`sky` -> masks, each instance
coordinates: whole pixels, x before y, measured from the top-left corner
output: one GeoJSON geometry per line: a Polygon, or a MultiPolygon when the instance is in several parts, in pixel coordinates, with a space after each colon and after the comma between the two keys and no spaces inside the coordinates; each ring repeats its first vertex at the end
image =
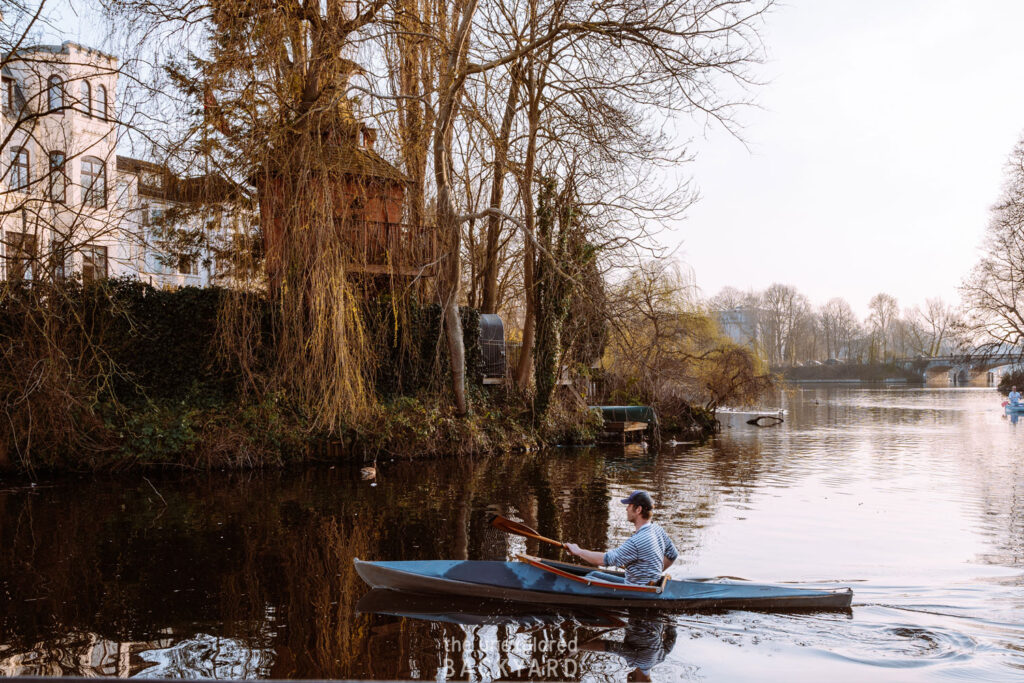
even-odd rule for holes
{"type": "Polygon", "coordinates": [[[700,130],[690,146],[698,158],[688,166],[702,199],[661,236],[693,270],[702,294],[712,296],[724,286],[760,290],[775,282],[792,285],[818,305],[839,295],[864,315],[870,298],[881,291],[894,295],[904,307],[922,304],[931,296],[958,303],[957,286],[977,259],[990,208],[1000,195],[1005,161],[1024,128],[1024,2],[1013,0],[964,2],[901,0],[790,0],[771,11],[762,32],[768,60],[755,71],[762,83],[752,91],[757,105],[741,111],[743,142],[720,129],[700,130]]]}

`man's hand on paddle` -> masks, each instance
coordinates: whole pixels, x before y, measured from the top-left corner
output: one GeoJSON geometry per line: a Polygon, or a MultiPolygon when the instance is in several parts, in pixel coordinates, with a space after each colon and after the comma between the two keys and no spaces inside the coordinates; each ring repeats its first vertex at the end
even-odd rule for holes
{"type": "Polygon", "coordinates": [[[565,547],[571,554],[581,559],[587,563],[595,566],[599,566],[603,564],[604,554],[599,552],[583,549],[575,543],[566,543],[565,547]]]}

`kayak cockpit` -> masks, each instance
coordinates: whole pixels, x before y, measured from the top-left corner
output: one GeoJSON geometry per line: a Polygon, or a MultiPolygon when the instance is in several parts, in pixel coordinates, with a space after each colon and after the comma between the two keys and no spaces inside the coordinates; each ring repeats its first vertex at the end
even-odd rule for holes
{"type": "Polygon", "coordinates": [[[583,566],[545,560],[524,554],[517,554],[516,558],[520,561],[537,568],[586,585],[616,590],[659,594],[663,592],[668,579],[666,574],[654,585],[642,585],[626,583],[623,575],[619,572],[612,573],[603,571],[599,573],[611,576],[621,576],[621,581],[611,581],[591,576],[593,569],[583,566]]]}

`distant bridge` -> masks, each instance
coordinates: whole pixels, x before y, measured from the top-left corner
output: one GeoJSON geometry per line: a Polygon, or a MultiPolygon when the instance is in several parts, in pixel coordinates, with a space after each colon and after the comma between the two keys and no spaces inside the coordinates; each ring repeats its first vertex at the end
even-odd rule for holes
{"type": "Polygon", "coordinates": [[[938,356],[922,356],[893,359],[893,363],[908,369],[920,372],[926,381],[934,381],[946,373],[953,384],[963,385],[979,383],[984,378],[987,384],[988,372],[995,368],[1010,365],[1024,365],[1024,351],[987,353],[978,351],[938,356]]]}

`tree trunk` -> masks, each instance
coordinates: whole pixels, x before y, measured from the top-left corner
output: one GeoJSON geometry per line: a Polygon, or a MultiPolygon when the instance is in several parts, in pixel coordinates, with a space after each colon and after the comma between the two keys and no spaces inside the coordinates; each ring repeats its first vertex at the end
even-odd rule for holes
{"type": "Polygon", "coordinates": [[[564,272],[572,267],[566,257],[566,244],[573,220],[573,200],[571,192],[565,191],[561,197],[556,197],[554,180],[546,178],[541,180],[538,202],[537,223],[538,240],[545,250],[537,259],[535,288],[536,320],[534,419],[538,425],[546,414],[558,380],[562,354],[562,330],[568,308],[569,287],[564,272]]]}
{"type": "Polygon", "coordinates": [[[400,145],[404,168],[411,182],[407,194],[409,213],[408,220],[413,225],[419,227],[424,219],[424,206],[428,133],[433,123],[428,112],[419,100],[425,89],[427,66],[424,62],[424,43],[422,23],[417,2],[413,0],[403,0],[398,18],[399,28],[397,39],[399,55],[398,59],[399,93],[403,97],[399,106],[400,145]]]}
{"type": "Polygon", "coordinates": [[[437,228],[444,245],[443,264],[440,291],[451,369],[452,386],[458,417],[469,413],[465,387],[465,351],[461,321],[458,309],[461,279],[461,230],[452,199],[452,131],[457,104],[461,96],[465,78],[461,71],[468,45],[471,20],[477,6],[477,0],[470,0],[462,6],[458,20],[459,24],[447,58],[446,71],[441,80],[443,87],[439,98],[433,149],[434,170],[437,189],[437,228]]]}
{"type": "MultiPolygon", "coordinates": [[[[518,101],[519,89],[518,67],[514,66],[510,71],[511,81],[498,138],[495,142],[495,153],[490,202],[490,209],[499,210],[503,202],[505,170],[507,163],[507,149],[518,101]]],[[[501,233],[501,218],[492,212],[488,217],[484,264],[482,305],[481,313],[492,314],[497,312],[498,253],[501,233]]]]}
{"type": "Polygon", "coordinates": [[[516,374],[518,387],[524,390],[529,387],[533,358],[533,348],[535,339],[536,303],[534,293],[534,286],[536,251],[533,241],[535,234],[535,217],[533,201],[533,177],[536,160],[536,141],[540,123],[539,90],[532,60],[528,68],[527,89],[529,98],[529,128],[528,141],[522,181],[522,198],[524,209],[524,221],[527,234],[525,238],[524,255],[524,294],[526,298],[526,307],[521,351],[516,374]]]}

